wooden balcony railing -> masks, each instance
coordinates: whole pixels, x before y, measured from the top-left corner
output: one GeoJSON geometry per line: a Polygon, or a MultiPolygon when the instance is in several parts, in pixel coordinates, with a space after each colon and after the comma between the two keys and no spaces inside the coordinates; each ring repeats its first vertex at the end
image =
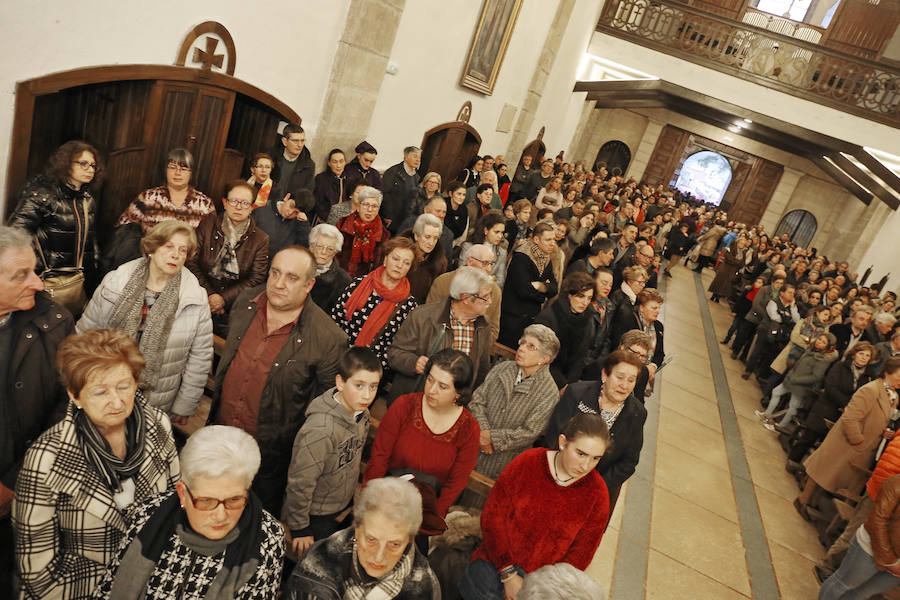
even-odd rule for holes
{"type": "MultiPolygon", "coordinates": [[[[900,126],[900,71],[890,66],[829,49],[809,41],[817,32],[808,26],[788,30],[790,35],[712,14],[673,0],[607,0],[596,29],[601,32],[815,102],[896,127],[900,126]]],[[[784,26],[776,23],[771,29],[784,26]]]]}

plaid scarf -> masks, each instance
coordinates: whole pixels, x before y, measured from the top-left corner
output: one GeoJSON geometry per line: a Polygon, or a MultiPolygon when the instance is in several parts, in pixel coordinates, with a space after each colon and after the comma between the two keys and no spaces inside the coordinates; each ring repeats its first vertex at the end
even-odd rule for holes
{"type": "Polygon", "coordinates": [[[456,318],[451,309],[450,314],[450,325],[453,335],[453,341],[452,348],[460,351],[470,356],[474,340],[475,328],[474,319],[467,322],[461,321],[456,318]]]}
{"type": "Polygon", "coordinates": [[[242,223],[235,225],[226,214],[222,221],[222,227],[224,242],[210,271],[210,275],[215,279],[233,281],[238,279],[240,275],[238,261],[236,255],[236,246],[249,228],[250,224],[249,218],[242,223]]]}
{"type": "Polygon", "coordinates": [[[550,256],[542,251],[536,243],[533,242],[528,245],[528,251],[532,259],[538,268],[538,272],[542,274],[550,260],[550,256]]]}
{"type": "Polygon", "coordinates": [[[415,550],[414,544],[411,540],[405,553],[393,570],[376,581],[368,584],[363,583],[365,579],[362,574],[360,568],[357,549],[357,541],[354,535],[353,541],[351,562],[352,568],[352,577],[347,581],[343,599],[348,600],[388,600],[396,597],[401,591],[405,581],[412,569],[415,550]]]}

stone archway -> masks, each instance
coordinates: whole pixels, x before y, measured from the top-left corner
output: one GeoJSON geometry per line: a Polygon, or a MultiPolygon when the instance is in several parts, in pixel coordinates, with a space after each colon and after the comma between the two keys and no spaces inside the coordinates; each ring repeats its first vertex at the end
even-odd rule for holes
{"type": "Polygon", "coordinates": [[[701,150],[688,157],[682,165],[674,187],[684,193],[689,193],[702,201],[716,205],[720,203],[727,189],[732,177],[732,169],[728,160],[719,153],[707,150],[701,150]]]}
{"type": "Polygon", "coordinates": [[[619,140],[610,140],[603,144],[598,152],[594,162],[594,171],[602,162],[610,174],[621,176],[626,172],[631,160],[632,156],[630,149],[625,143],[619,140]]]}
{"type": "Polygon", "coordinates": [[[773,237],[779,237],[787,232],[791,241],[799,246],[805,247],[809,246],[817,230],[817,219],[812,213],[806,210],[796,209],[788,212],[780,220],[773,237]]]}

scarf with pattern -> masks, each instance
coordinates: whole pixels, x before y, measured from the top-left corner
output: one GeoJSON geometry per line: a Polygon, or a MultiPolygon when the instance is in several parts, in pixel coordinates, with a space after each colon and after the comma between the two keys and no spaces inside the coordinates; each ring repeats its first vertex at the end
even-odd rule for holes
{"type": "Polygon", "coordinates": [[[379,295],[382,299],[369,316],[353,343],[354,346],[367,347],[371,345],[376,335],[384,326],[393,313],[397,304],[407,299],[410,294],[410,282],[405,276],[395,288],[391,289],[384,285],[381,278],[385,270],[385,266],[380,266],[361,280],[345,305],[345,317],[349,323],[354,313],[365,306],[373,292],[379,295]]]}
{"type": "Polygon", "coordinates": [[[375,581],[367,584],[363,583],[366,579],[362,573],[358,558],[357,541],[354,536],[353,541],[351,563],[352,567],[351,578],[347,580],[343,598],[347,600],[389,600],[396,597],[402,589],[406,579],[412,571],[413,561],[415,551],[414,544],[411,540],[404,554],[392,571],[375,581]]]}
{"type": "Polygon", "coordinates": [[[251,222],[249,218],[236,226],[226,214],[222,221],[222,227],[224,242],[218,254],[210,271],[210,275],[215,279],[233,281],[237,280],[240,275],[238,261],[236,255],[236,247],[243,236],[248,230],[251,222]]]}
{"type": "Polygon", "coordinates": [[[350,260],[350,264],[370,263],[374,260],[376,247],[383,237],[384,231],[381,220],[378,216],[372,221],[367,223],[361,219],[358,213],[353,213],[352,233],[353,235],[352,250],[350,260]]]}
{"type": "Polygon", "coordinates": [[[543,273],[550,260],[550,256],[541,250],[541,248],[536,243],[532,242],[528,246],[528,251],[531,257],[538,269],[539,273],[543,273]]]}

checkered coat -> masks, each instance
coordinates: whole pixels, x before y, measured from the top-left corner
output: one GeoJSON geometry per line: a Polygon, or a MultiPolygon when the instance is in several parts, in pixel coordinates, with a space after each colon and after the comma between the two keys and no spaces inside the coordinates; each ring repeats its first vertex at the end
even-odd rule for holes
{"type": "MultiPolygon", "coordinates": [[[[27,452],[17,481],[12,516],[15,533],[17,568],[21,579],[23,599],[49,599],[72,600],[89,598],[124,536],[126,524],[111,492],[102,481],[100,475],[86,462],[74,422],[74,410],[70,403],[65,419],[44,433],[27,452]]],[[[146,453],[140,471],[134,478],[136,503],[174,486],[180,475],[179,463],[168,417],[145,403],[139,392],[134,409],[144,411],[146,428],[146,453]]]]}

